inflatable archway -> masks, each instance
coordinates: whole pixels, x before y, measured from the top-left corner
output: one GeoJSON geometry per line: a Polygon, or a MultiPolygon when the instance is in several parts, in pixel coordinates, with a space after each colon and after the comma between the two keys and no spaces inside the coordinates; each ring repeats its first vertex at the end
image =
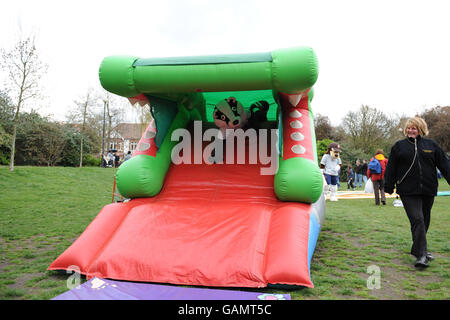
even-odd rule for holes
{"type": "Polygon", "coordinates": [[[313,87],[318,75],[317,57],[310,47],[277,50],[269,53],[141,59],[137,57],[115,56],[105,58],[100,67],[100,81],[106,90],[128,98],[131,103],[150,104],[154,120],[147,127],[131,159],[122,164],[115,175],[119,192],[131,201],[111,204],[104,207],[80,237],[59,257],[50,265],[49,270],[67,269],[75,265],[86,276],[124,280],[207,286],[262,287],[274,284],[313,286],[309,273],[311,260],[324,216],[323,177],[318,167],[311,101],[313,97],[313,87]],[[207,129],[215,128],[212,117],[215,104],[231,95],[247,108],[256,101],[267,101],[269,108],[263,129],[278,133],[261,141],[262,132],[255,140],[244,139],[245,161],[238,161],[238,155],[227,149],[231,162],[205,162],[195,151],[208,149],[207,129]],[[181,141],[174,138],[181,128],[193,135],[192,150],[183,149],[182,156],[193,160],[174,164],[174,151],[181,141]],[[271,159],[277,159],[277,169],[271,174],[261,174],[270,165],[260,152],[266,143],[271,151],[271,159]],[[249,161],[249,153],[256,151],[258,161],[249,161]]]}

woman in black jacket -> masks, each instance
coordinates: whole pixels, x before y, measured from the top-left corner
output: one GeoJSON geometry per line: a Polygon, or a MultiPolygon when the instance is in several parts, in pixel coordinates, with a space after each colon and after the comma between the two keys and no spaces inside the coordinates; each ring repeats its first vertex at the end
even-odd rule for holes
{"type": "Polygon", "coordinates": [[[431,207],[433,206],[434,198],[437,194],[438,184],[436,166],[450,185],[450,169],[449,160],[438,144],[434,141],[422,137],[428,134],[427,123],[421,118],[416,117],[408,119],[403,130],[406,138],[395,143],[391,150],[385,173],[385,191],[391,195],[395,188],[401,199],[411,225],[411,230],[413,242],[411,252],[417,259],[414,265],[417,267],[428,267],[428,262],[432,260],[433,256],[427,251],[427,244],[426,235],[430,222],[431,207]]]}

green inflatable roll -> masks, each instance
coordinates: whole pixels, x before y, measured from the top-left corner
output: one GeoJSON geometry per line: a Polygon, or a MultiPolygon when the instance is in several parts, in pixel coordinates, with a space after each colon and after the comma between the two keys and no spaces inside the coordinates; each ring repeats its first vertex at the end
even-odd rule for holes
{"type": "Polygon", "coordinates": [[[131,56],[114,56],[106,57],[101,64],[99,72],[100,82],[105,89],[113,93],[126,97],[133,97],[141,93],[161,93],[200,92],[260,90],[271,89],[289,94],[294,94],[311,87],[317,79],[318,73],[318,65],[316,56],[313,50],[308,47],[293,48],[276,50],[270,53],[219,55],[194,57],[160,58],[142,59],[131,56]]]}

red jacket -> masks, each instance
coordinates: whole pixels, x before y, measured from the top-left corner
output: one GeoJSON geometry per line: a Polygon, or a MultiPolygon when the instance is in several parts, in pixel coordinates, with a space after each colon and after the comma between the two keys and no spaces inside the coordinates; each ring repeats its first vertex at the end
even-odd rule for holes
{"type": "MultiPolygon", "coordinates": [[[[374,156],[380,162],[382,169],[382,170],[381,174],[371,174],[369,169],[367,169],[367,177],[372,179],[372,181],[377,181],[385,178],[384,177],[386,166],[388,161],[387,157],[386,159],[383,154],[378,154],[374,156]]],[[[369,162],[373,159],[372,157],[369,162]]]]}

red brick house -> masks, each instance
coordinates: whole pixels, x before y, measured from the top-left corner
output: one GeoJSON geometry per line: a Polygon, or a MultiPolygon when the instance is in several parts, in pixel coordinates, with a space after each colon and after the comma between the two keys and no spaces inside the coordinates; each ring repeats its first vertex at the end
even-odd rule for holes
{"type": "Polygon", "coordinates": [[[119,123],[118,125],[111,129],[109,144],[107,147],[108,150],[114,149],[118,151],[119,155],[122,157],[129,151],[133,152],[135,149],[141,137],[147,126],[147,124],[131,123],[119,123]]]}

